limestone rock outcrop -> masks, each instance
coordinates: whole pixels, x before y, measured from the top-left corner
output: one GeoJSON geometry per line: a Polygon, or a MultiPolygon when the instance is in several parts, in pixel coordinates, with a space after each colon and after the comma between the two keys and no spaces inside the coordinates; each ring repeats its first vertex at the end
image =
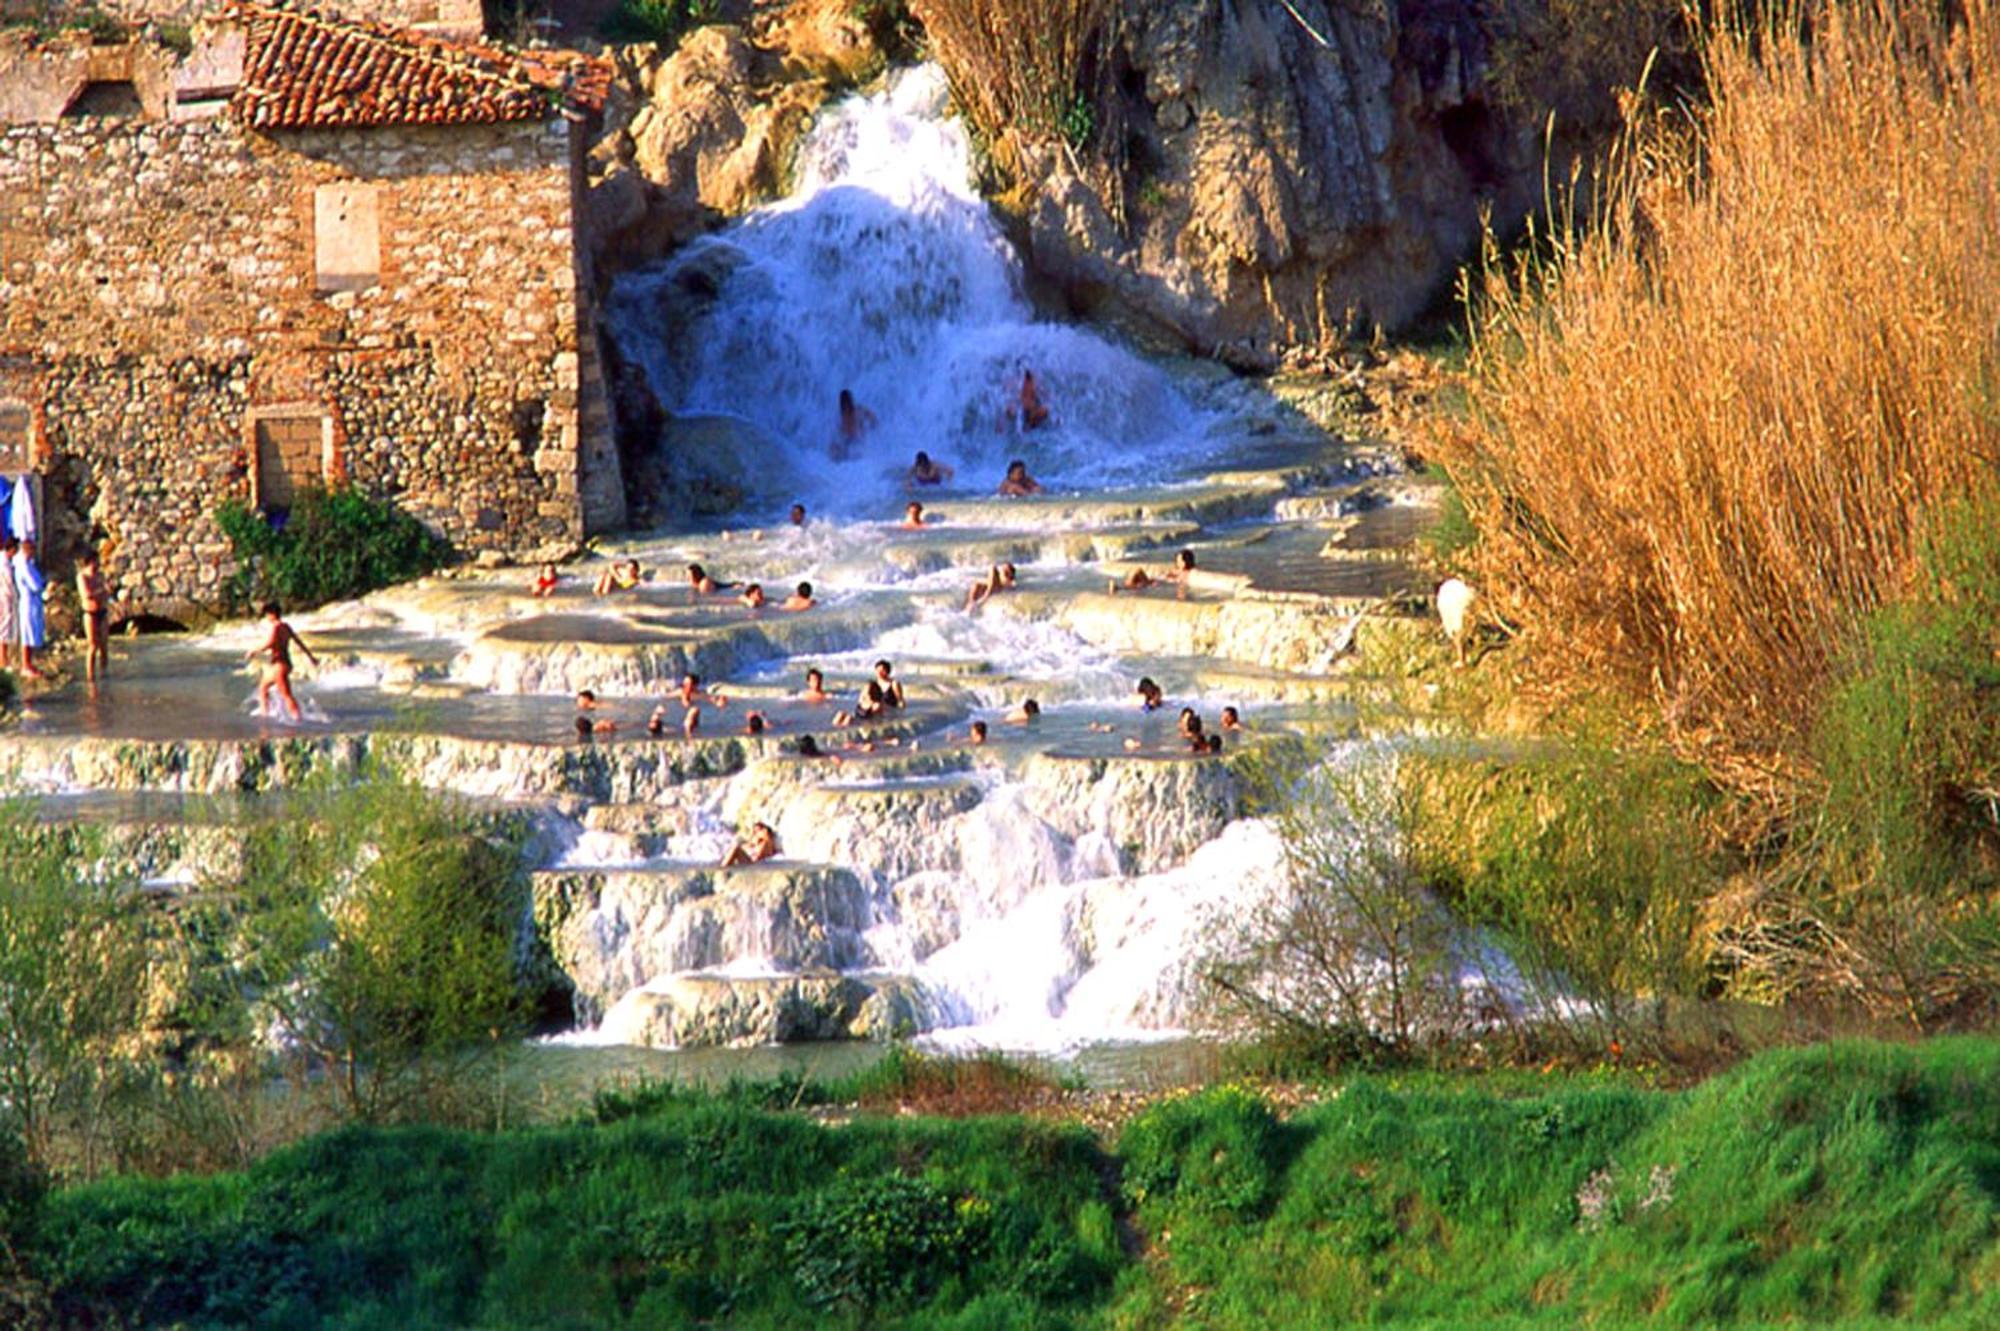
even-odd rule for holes
{"type": "Polygon", "coordinates": [[[995,151],[1022,183],[1006,204],[1019,212],[1032,266],[1062,285],[1080,310],[1251,369],[1271,368],[1292,348],[1319,348],[1372,325],[1398,326],[1423,310],[1476,245],[1483,207],[1500,220],[1520,216],[1540,197],[1538,126],[1511,123],[1481,82],[1490,47],[1484,6],[1468,0],[1216,0],[1169,5],[1123,0],[1109,52],[1112,92],[1098,126],[1123,140],[1109,147],[1121,169],[1106,173],[1058,144],[1015,138],[995,151]]]}

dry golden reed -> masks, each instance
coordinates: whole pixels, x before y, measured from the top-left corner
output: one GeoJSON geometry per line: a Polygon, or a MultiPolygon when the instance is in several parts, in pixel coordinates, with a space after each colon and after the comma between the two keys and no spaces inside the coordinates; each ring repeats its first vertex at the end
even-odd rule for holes
{"type": "Polygon", "coordinates": [[[1070,118],[1096,108],[1099,57],[1113,12],[1110,0],[913,0],[912,11],[923,24],[931,51],[952,77],[954,93],[970,117],[991,142],[1010,129],[1035,135],[1078,134],[1085,126],[1070,118]]]}
{"type": "Polygon", "coordinates": [[[1474,557],[1491,596],[1570,675],[1656,699],[1670,731],[1730,776],[1801,770],[1813,709],[1866,612],[1897,592],[1932,507],[1994,477],[2000,453],[2000,17],[1976,0],[1949,31],[1936,25],[1937,6],[1862,0],[1719,26],[1704,34],[1709,105],[1633,125],[1619,154],[1611,203],[1592,225],[1506,271],[1489,264],[1476,320],[1472,423],[1436,444],[1482,537],[1474,557]]]}

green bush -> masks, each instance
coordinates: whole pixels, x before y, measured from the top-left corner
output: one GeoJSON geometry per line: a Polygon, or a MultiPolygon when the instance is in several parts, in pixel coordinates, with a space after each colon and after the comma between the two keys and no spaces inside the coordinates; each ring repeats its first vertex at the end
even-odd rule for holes
{"type": "Polygon", "coordinates": [[[355,596],[429,573],[450,558],[450,544],[389,502],[375,500],[352,488],[303,491],[281,530],[237,500],[226,501],[213,514],[218,528],[230,539],[238,568],[224,584],[224,595],[239,609],[273,599],[289,607],[318,605],[355,596]]]}
{"type": "Polygon", "coordinates": [[[2000,986],[2000,684],[2000,491],[1989,490],[1942,509],[1918,552],[1918,573],[1906,595],[1870,616],[1863,641],[1819,716],[1813,748],[1824,778],[1823,794],[1787,866],[1799,889],[1778,897],[1794,914],[1789,924],[1827,945],[1766,956],[1784,989],[1800,984],[1843,992],[1923,1029],[1954,1019],[1971,1025],[1990,1013],[2000,986]]]}
{"type": "Polygon", "coordinates": [[[718,12],[717,0],[620,0],[619,4],[599,24],[599,35],[607,41],[629,43],[654,43],[671,48],[690,29],[715,20],[718,12]]]}
{"type": "Polygon", "coordinates": [[[1118,1252],[1101,1208],[1102,1158],[1083,1131],[1003,1121],[860,1120],[840,1128],[714,1100],[667,1105],[650,1115],[613,1124],[482,1134],[426,1128],[350,1128],[278,1153],[241,1173],[158,1181],[123,1179],[63,1191],[48,1202],[36,1252],[66,1324],[554,1327],[1055,1325],[1106,1294],[1118,1252]]]}
{"type": "Polygon", "coordinates": [[[893,1175],[848,1179],[807,1200],[796,1218],[786,1222],[783,1231],[794,1275],[808,1303],[824,1308],[851,1306],[865,1311],[916,1303],[983,1253],[988,1205],[973,1197],[956,1198],[924,1179],[893,1175]]]}
{"type": "Polygon", "coordinates": [[[245,839],[242,875],[228,894],[228,917],[215,927],[228,937],[224,990],[244,996],[244,1002],[209,1018],[229,1036],[273,1018],[339,1094],[345,1112],[371,1120],[396,1116],[412,1105],[435,1110],[434,1095],[449,1093],[472,1062],[494,1053],[525,1028],[528,1012],[520,955],[521,929],[529,908],[520,846],[450,800],[384,778],[329,795],[305,817],[253,827],[245,839]]]}
{"type": "Polygon", "coordinates": [[[1274,1197],[1284,1152],[1280,1128],[1264,1099],[1241,1087],[1228,1085],[1159,1103],[1133,1120],[1120,1136],[1124,1193],[1136,1205],[1171,1203],[1180,1208],[1248,1216],[1258,1212],[1274,1197]]]}

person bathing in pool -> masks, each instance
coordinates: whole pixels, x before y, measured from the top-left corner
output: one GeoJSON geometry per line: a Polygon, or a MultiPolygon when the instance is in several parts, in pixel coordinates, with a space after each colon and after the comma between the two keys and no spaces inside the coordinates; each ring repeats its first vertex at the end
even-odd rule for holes
{"type": "Polygon", "coordinates": [[[878,422],[874,413],[857,402],[849,389],[844,388],[839,392],[837,433],[830,450],[832,459],[836,461],[849,460],[861,440],[878,422]]]}
{"type": "Polygon", "coordinates": [[[996,490],[1002,497],[1025,497],[1041,493],[1043,488],[1028,472],[1024,460],[1016,459],[1010,461],[1002,481],[996,490]]]}
{"type": "Polygon", "coordinates": [[[1013,563],[1007,562],[992,566],[986,577],[975,582],[968,591],[964,609],[968,612],[1000,592],[1013,589],[1016,584],[1016,569],[1013,563]]]}
{"type": "Polygon", "coordinates": [[[803,611],[813,609],[816,603],[811,582],[800,581],[796,586],[795,590],[781,605],[782,610],[790,612],[803,611]]]}
{"type": "Polygon", "coordinates": [[[721,867],[730,868],[768,861],[777,857],[780,851],[774,830],[766,823],[760,821],[753,824],[749,835],[738,843],[721,862],[721,867]]]}
{"type": "Polygon", "coordinates": [[[1156,577],[1142,567],[1135,569],[1122,581],[1111,580],[1108,591],[1115,596],[1120,590],[1139,591],[1164,583],[1177,585],[1177,598],[1186,599],[1191,574],[1195,571],[1196,561],[1192,549],[1183,549],[1176,554],[1171,568],[1156,577]]]}
{"type": "Polygon", "coordinates": [[[924,486],[937,486],[949,483],[954,473],[950,466],[933,461],[927,452],[919,450],[915,455],[913,463],[907,474],[906,484],[911,487],[924,486]]]}

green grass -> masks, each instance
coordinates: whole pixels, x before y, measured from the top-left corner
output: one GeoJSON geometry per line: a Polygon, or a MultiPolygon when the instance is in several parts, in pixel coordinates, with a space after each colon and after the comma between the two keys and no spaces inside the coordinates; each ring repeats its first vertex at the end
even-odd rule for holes
{"type": "Polygon", "coordinates": [[[1231,1085],[1160,1103],[1129,1124],[1110,1158],[1082,1130],[994,1118],[949,1121],[867,1116],[837,1127],[734,1098],[665,1097],[611,1122],[488,1135],[431,1129],[347,1130],[279,1154],[244,1173],[160,1181],[122,1179],[58,1192],[46,1203],[32,1249],[64,1315],[210,1326],[675,1326],[1140,1327],[1503,1326],[2000,1325],[2000,1040],[1961,1038],[1913,1046],[1846,1043],[1766,1054],[1690,1091],[1574,1081],[1543,1090],[1525,1079],[1353,1081],[1331,1100],[1280,1122],[1253,1091],[1231,1085]]]}

